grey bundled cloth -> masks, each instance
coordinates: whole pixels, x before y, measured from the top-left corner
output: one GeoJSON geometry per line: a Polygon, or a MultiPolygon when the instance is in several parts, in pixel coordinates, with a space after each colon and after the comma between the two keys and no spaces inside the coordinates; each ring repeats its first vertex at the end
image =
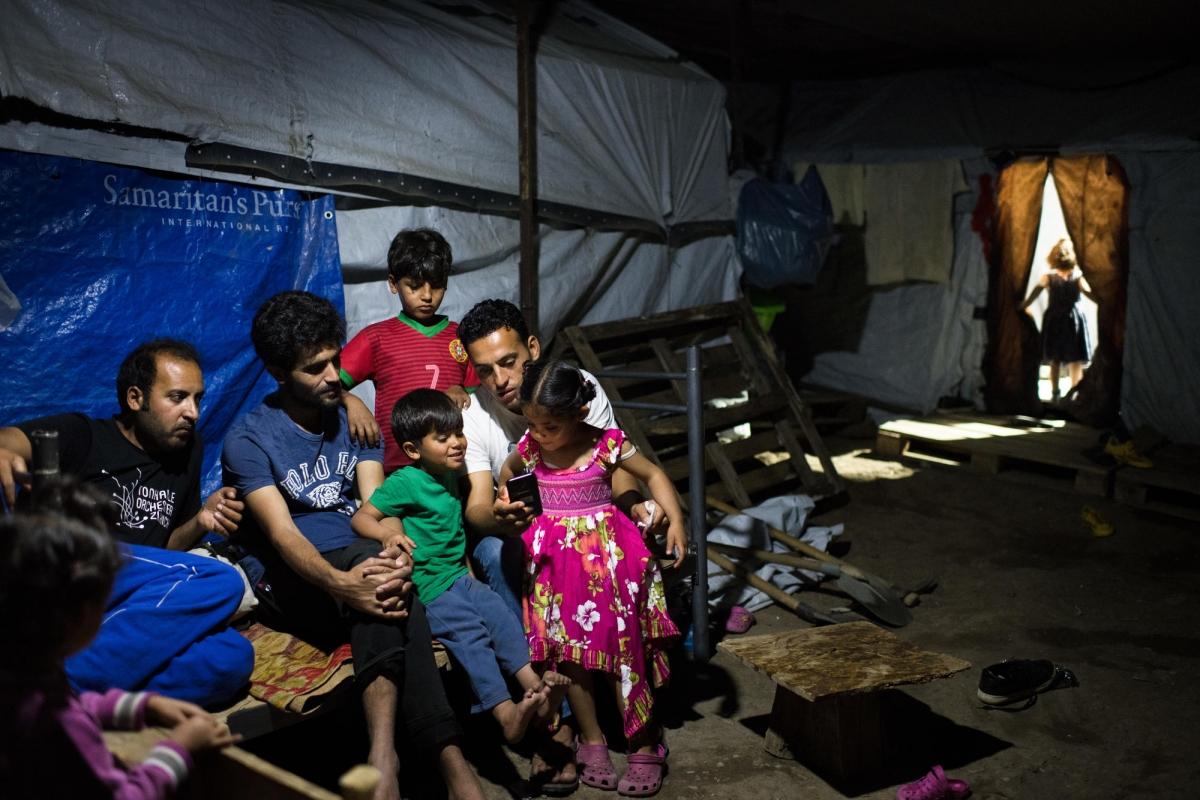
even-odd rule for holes
{"type": "MultiPolygon", "coordinates": [[[[844,531],[841,524],[830,527],[805,527],[806,520],[815,503],[808,495],[795,494],[775,497],[746,510],[743,514],[727,516],[707,534],[709,541],[738,547],[792,553],[787,547],[771,539],[766,526],[771,526],[797,537],[817,549],[827,550],[829,542],[844,531]]],[[[724,572],[710,561],[708,565],[708,584],[710,605],[715,609],[727,609],[737,604],[755,612],[773,602],[765,593],[744,584],[739,579],[724,572]]],[[[789,593],[797,593],[805,583],[814,584],[825,579],[822,574],[778,564],[762,564],[754,574],[789,593]]]]}

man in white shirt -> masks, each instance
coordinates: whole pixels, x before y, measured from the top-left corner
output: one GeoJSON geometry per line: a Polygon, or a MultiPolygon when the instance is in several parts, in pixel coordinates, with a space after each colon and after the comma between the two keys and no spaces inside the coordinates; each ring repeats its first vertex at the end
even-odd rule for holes
{"type": "MultiPolygon", "coordinates": [[[[523,545],[519,535],[534,518],[522,502],[509,502],[505,486],[495,487],[502,465],[528,427],[520,411],[520,391],[526,364],[540,357],[540,341],[530,333],[519,308],[505,300],[484,300],[474,306],[460,321],[458,333],[482,385],[463,414],[467,448],[465,460],[470,492],[464,505],[465,522],[473,538],[472,558],[479,576],[486,581],[521,619],[520,589],[524,565],[523,545]]],[[[564,759],[546,759],[541,769],[535,762],[531,778],[542,784],[546,793],[569,792],[577,784],[575,765],[564,759]]],[[[649,517],[635,480],[620,470],[614,476],[613,494],[621,508],[638,520],[649,517]]],[[[611,405],[595,377],[585,371],[583,375],[594,382],[598,393],[590,404],[585,423],[601,429],[617,427],[611,405]]],[[[568,745],[574,733],[565,722],[554,739],[568,745]]],[[[655,519],[655,530],[667,521],[655,519]]]]}

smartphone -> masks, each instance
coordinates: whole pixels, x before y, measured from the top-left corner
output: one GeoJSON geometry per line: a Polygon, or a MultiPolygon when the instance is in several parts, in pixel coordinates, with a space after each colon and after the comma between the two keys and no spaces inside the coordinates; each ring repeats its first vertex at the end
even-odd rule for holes
{"type": "Polygon", "coordinates": [[[536,474],[530,473],[513,476],[506,483],[509,501],[514,503],[520,501],[536,516],[541,515],[543,511],[536,474]]]}

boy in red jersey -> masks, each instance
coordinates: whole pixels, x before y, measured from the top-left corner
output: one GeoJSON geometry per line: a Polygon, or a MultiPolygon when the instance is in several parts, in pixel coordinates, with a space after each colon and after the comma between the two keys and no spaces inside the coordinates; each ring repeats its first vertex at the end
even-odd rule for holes
{"type": "Polygon", "coordinates": [[[400,397],[417,388],[430,388],[445,392],[461,409],[471,404],[467,386],[473,389],[478,382],[465,350],[457,336],[457,324],[437,313],[445,294],[452,262],[451,246],[439,233],[430,229],[401,230],[394,238],[388,252],[388,289],[400,298],[402,311],[396,316],[370,325],[363,329],[342,349],[340,371],[343,385],[348,389],[366,380],[373,380],[376,389],[375,414],[384,440],[384,469],[387,474],[411,462],[394,439],[390,423],[391,408],[400,397]]]}

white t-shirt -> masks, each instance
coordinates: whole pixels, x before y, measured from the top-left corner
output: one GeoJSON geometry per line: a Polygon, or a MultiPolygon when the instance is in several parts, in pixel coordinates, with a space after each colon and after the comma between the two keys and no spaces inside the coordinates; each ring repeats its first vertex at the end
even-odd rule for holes
{"type": "MultiPolygon", "coordinates": [[[[472,396],[472,403],[463,413],[465,434],[467,441],[465,461],[467,474],[490,471],[494,480],[498,479],[502,466],[528,427],[527,419],[510,411],[486,388],[480,387],[472,396]]],[[[597,394],[589,404],[589,412],[584,422],[601,430],[617,427],[612,407],[597,379],[587,371],[580,370],[583,376],[595,384],[597,394]]]]}

